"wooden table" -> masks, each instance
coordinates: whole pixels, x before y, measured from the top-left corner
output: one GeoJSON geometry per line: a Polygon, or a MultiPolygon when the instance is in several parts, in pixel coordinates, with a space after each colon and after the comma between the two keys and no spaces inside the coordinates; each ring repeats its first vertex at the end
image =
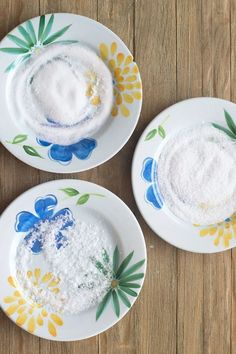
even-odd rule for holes
{"type": "Polygon", "coordinates": [[[149,263],[145,284],[140,297],[132,310],[119,324],[101,335],[85,341],[68,343],[52,342],[40,339],[25,332],[12,323],[4,314],[0,312],[0,354],[78,354],[225,354],[236,354],[236,289],[235,274],[236,250],[229,251],[219,254],[208,255],[192,254],[177,249],[169,245],[156,236],[145,223],[136,207],[131,189],[130,169],[134,148],[141,133],[148,123],[163,109],[179,100],[196,96],[214,96],[236,101],[236,0],[77,0],[0,0],[0,33],[2,37],[15,26],[29,18],[45,13],[60,12],[73,12],[96,19],[110,28],[121,37],[134,54],[142,75],[144,94],[142,114],[137,129],[128,143],[116,157],[99,167],[87,172],[65,176],[41,172],[26,165],[16,159],[1,146],[0,151],[0,212],[18,195],[34,185],[50,180],[69,177],[83,179],[95,182],[109,189],[123,199],[134,212],[140,223],[146,239],[149,263]]]}

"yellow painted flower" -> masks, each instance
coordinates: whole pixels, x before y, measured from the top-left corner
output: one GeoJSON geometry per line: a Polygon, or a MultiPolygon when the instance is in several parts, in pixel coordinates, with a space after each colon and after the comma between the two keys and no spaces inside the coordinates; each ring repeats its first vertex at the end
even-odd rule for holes
{"type": "Polygon", "coordinates": [[[235,214],[231,216],[231,217],[220,223],[201,228],[199,232],[200,237],[211,236],[214,238],[214,246],[218,246],[222,241],[225,248],[226,248],[230,246],[230,242],[234,236],[235,240],[236,238],[236,214],[235,214]]]}
{"type": "Polygon", "coordinates": [[[130,110],[128,106],[136,100],[141,100],[142,96],[142,87],[137,64],[133,61],[133,57],[130,55],[126,56],[122,53],[117,50],[117,45],[114,41],[110,46],[110,47],[103,43],[100,44],[100,55],[103,60],[107,64],[111,71],[113,76],[113,80],[115,100],[112,110],[112,116],[118,116],[119,110],[124,117],[130,117],[130,110]]]}
{"type": "MultiPolygon", "coordinates": [[[[21,292],[17,290],[17,282],[14,277],[10,276],[8,278],[8,283],[15,289],[12,295],[4,298],[4,302],[10,306],[5,310],[9,317],[16,315],[15,323],[21,327],[24,326],[30,333],[34,333],[38,325],[39,326],[44,326],[46,323],[49,332],[53,337],[57,336],[57,331],[56,326],[63,326],[63,321],[58,315],[54,313],[50,313],[40,304],[36,303],[32,301],[26,301],[21,292]]],[[[37,267],[34,272],[30,271],[27,272],[27,276],[31,283],[35,287],[39,287],[43,285],[47,287],[51,291],[56,294],[61,290],[57,287],[60,280],[54,277],[52,273],[47,273],[41,276],[41,270],[37,267]]]]}
{"type": "Polygon", "coordinates": [[[99,95],[96,95],[95,90],[96,85],[97,81],[97,77],[95,73],[91,71],[88,71],[86,74],[86,76],[88,79],[86,91],[86,96],[90,98],[90,103],[95,106],[97,106],[101,104],[101,100],[99,95]]]}

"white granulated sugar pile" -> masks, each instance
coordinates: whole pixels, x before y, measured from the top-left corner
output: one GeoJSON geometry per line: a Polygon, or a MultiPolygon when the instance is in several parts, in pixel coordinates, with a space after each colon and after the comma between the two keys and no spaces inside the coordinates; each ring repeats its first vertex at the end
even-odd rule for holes
{"type": "Polygon", "coordinates": [[[36,135],[40,139],[53,143],[63,145],[69,145],[77,142],[81,138],[85,138],[92,135],[98,131],[107,120],[110,115],[113,102],[113,92],[112,75],[107,67],[94,51],[80,44],[62,45],[64,44],[54,44],[47,47],[38,49],[33,53],[31,58],[17,67],[9,77],[7,87],[7,97],[8,107],[12,117],[17,125],[21,128],[30,128],[36,135]]]}
{"type": "Polygon", "coordinates": [[[227,135],[212,126],[205,124],[180,132],[168,140],[162,149],[158,162],[158,181],[160,190],[165,204],[170,211],[182,220],[195,224],[206,225],[217,223],[231,216],[236,211],[236,146],[227,135]]]}
{"type": "MultiPolygon", "coordinates": [[[[49,310],[61,313],[70,314],[75,314],[90,308],[101,301],[105,295],[111,283],[112,273],[111,257],[112,251],[111,241],[109,237],[109,232],[103,222],[97,224],[91,224],[80,221],[73,227],[68,228],[62,232],[64,238],[60,241],[62,245],[58,250],[55,241],[55,237],[61,228],[61,217],[58,220],[41,222],[36,231],[33,232],[32,242],[27,244],[23,241],[18,245],[16,257],[17,280],[20,288],[26,298],[43,306],[49,310]],[[27,276],[28,270],[34,270],[35,256],[37,260],[45,269],[45,273],[49,272],[53,274],[55,282],[58,282],[56,291],[45,282],[39,280],[37,285],[32,286],[32,279],[27,276]],[[43,246],[42,252],[38,255],[34,255],[30,249],[36,238],[37,238],[42,234],[43,246]],[[100,262],[105,265],[105,270],[101,271],[95,265],[96,261],[100,262]],[[111,259],[107,264],[104,260],[104,254],[105,250],[111,259]]],[[[41,276],[45,275],[44,274],[41,267],[41,276]]]]}

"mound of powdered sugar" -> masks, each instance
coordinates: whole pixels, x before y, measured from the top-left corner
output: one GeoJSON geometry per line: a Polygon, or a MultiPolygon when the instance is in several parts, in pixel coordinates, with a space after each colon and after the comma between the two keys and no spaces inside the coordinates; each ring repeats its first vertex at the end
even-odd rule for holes
{"type": "Polygon", "coordinates": [[[206,124],[182,131],[169,139],[162,149],[158,162],[158,184],[166,206],[174,214],[182,220],[195,224],[206,225],[220,222],[229,217],[236,211],[236,144],[224,133],[210,125],[206,124]]]}
{"type": "Polygon", "coordinates": [[[96,133],[108,119],[111,112],[113,101],[113,89],[112,76],[108,68],[95,52],[89,48],[80,44],[62,45],[64,44],[54,44],[39,49],[33,53],[30,59],[18,66],[8,78],[7,87],[7,101],[9,111],[16,125],[21,129],[30,129],[39,138],[48,142],[63,145],[69,145],[78,142],[79,139],[88,137],[96,133]]]}
{"type": "Polygon", "coordinates": [[[104,264],[104,252],[111,256],[111,241],[109,238],[109,231],[103,221],[95,224],[80,221],[74,226],[61,231],[63,237],[60,240],[61,247],[58,249],[55,242],[55,238],[60,230],[65,221],[65,216],[61,216],[53,221],[46,220],[38,224],[36,229],[32,231],[31,241],[27,244],[24,240],[18,245],[16,255],[16,278],[20,289],[27,300],[31,302],[36,303],[50,311],[68,314],[75,314],[90,308],[101,301],[105,295],[111,283],[112,272],[111,257],[109,262],[105,262],[104,272],[95,265],[96,261],[104,264]],[[33,254],[31,248],[36,239],[40,239],[43,245],[42,252],[38,255],[33,254]],[[41,276],[35,283],[35,279],[29,276],[29,270],[33,272],[36,267],[41,269],[41,276]],[[45,274],[50,274],[54,277],[50,281],[54,281],[57,285],[52,287],[47,282],[42,280],[45,274]]]}

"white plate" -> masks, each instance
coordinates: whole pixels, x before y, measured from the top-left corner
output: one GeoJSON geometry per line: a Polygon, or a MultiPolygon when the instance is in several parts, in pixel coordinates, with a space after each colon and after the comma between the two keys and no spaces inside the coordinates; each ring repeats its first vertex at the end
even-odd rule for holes
{"type": "MultiPolygon", "coordinates": [[[[0,48],[17,48],[27,53],[17,54],[0,51],[1,68],[0,73],[0,103],[1,109],[0,128],[0,138],[2,143],[11,153],[24,162],[36,168],[51,172],[67,173],[84,171],[103,163],[112,157],[123,147],[130,137],[137,123],[140,114],[142,102],[142,94],[141,81],[138,69],[129,50],[117,35],[101,24],[89,18],[77,15],[65,13],[54,14],[54,19],[51,30],[47,37],[69,25],[71,25],[58,39],[62,41],[75,40],[85,44],[94,50],[110,68],[113,76],[115,97],[113,115],[111,115],[109,123],[105,125],[101,131],[93,136],[85,137],[76,144],[66,147],[50,144],[39,145],[34,134],[20,130],[14,123],[9,114],[6,102],[6,85],[9,73],[4,71],[13,62],[18,61],[18,65],[24,65],[20,62],[32,51],[35,56],[43,45],[37,41],[36,46],[32,43],[29,50],[20,48],[12,39],[6,36],[0,43],[0,48]]],[[[33,27],[37,38],[40,18],[36,17],[15,28],[10,34],[16,36],[22,40],[27,41],[27,33],[31,33],[33,27]],[[25,35],[24,28],[27,32],[25,35]]],[[[46,25],[50,19],[50,15],[46,15],[46,25]]]]}
{"type": "Polygon", "coordinates": [[[221,223],[204,227],[184,223],[170,213],[165,207],[159,196],[156,176],[152,175],[151,171],[154,164],[158,163],[158,157],[163,146],[168,138],[180,130],[205,122],[214,122],[226,128],[227,128],[224,112],[225,109],[236,122],[236,104],[225,100],[214,98],[192,98],[178,103],[168,108],[159,114],[147,127],[144,131],[137,145],[134,156],[132,166],[132,185],[136,201],[140,211],[146,221],[153,231],[166,241],[175,246],[188,251],[203,253],[211,253],[223,251],[236,246],[236,215],[230,216],[228,219],[221,223]]]}
{"type": "MultiPolygon", "coordinates": [[[[15,260],[16,248],[21,240],[27,236],[37,224],[35,220],[52,219],[56,212],[62,213],[62,209],[69,208],[73,216],[74,220],[93,221],[98,218],[106,224],[110,231],[112,250],[109,255],[110,261],[103,261],[106,270],[112,268],[113,251],[117,245],[120,254],[119,265],[133,251],[133,255],[125,271],[143,259],[139,267],[130,272],[138,279],[128,281],[133,283],[127,291],[133,295],[125,293],[131,306],[135,301],[136,297],[139,293],[143,283],[146,269],[146,246],[140,226],[131,211],[119,198],[109,191],[95,184],[78,180],[59,180],[37,186],[19,196],[3,213],[0,219],[1,240],[0,257],[0,303],[2,308],[12,321],[24,329],[40,337],[63,341],[69,341],[82,339],[96,335],[116,324],[130,309],[119,298],[120,308],[120,315],[115,314],[112,296],[97,321],[96,316],[98,309],[98,304],[88,310],[75,315],[64,315],[60,313],[52,314],[49,310],[47,314],[42,307],[32,305],[24,296],[24,292],[19,292],[18,286],[13,282],[17,271],[15,260]],[[38,323],[39,314],[42,322],[38,323]],[[138,287],[133,286],[135,283],[138,287]]],[[[37,276],[38,283],[43,282],[43,276],[51,270],[46,268],[41,258],[42,254],[34,249],[32,264],[30,271],[32,286],[37,276]]],[[[60,282],[56,286],[60,291],[60,282]]]]}

